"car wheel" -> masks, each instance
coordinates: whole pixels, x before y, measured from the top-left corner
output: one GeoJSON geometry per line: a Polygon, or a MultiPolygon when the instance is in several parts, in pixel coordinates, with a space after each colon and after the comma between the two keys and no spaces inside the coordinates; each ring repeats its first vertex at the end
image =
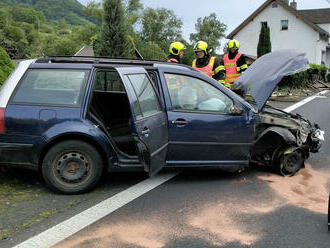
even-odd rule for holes
{"type": "Polygon", "coordinates": [[[44,158],[42,166],[42,175],[47,185],[54,191],[66,194],[77,194],[86,192],[92,189],[99,181],[102,175],[103,169],[101,156],[95,148],[89,144],[78,140],[68,140],[55,145],[49,150],[44,158]]]}
{"type": "Polygon", "coordinates": [[[279,152],[278,167],[279,173],[284,176],[292,176],[301,169],[304,165],[305,158],[301,150],[297,149],[290,151],[289,152],[290,148],[288,149],[283,149],[279,152]]]}

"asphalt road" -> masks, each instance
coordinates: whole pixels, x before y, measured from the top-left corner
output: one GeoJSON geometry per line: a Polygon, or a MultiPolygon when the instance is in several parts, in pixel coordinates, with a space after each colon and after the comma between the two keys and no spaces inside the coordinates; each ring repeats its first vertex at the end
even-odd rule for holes
{"type": "MultiPolygon", "coordinates": [[[[241,173],[226,173],[216,170],[205,170],[183,171],[177,176],[147,193],[60,243],[55,247],[109,247],[128,248],[187,247],[191,248],[210,247],[324,247],[330,247],[330,234],[327,230],[327,204],[329,188],[330,166],[330,94],[324,98],[317,98],[294,111],[318,123],[322,129],[326,131],[326,140],[320,153],[310,156],[306,168],[293,177],[285,178],[265,170],[251,168],[241,173]]],[[[55,213],[49,218],[42,220],[26,229],[15,232],[6,239],[0,242],[0,247],[10,247],[78,213],[103,200],[116,194],[145,179],[144,174],[109,174],[103,180],[100,186],[94,191],[88,194],[68,197],[54,194],[46,190],[37,178],[25,183],[40,194],[36,201],[31,200],[26,202],[20,207],[16,206],[15,217],[23,218],[24,214],[32,217],[31,208],[37,213],[41,209],[55,209],[55,213]]],[[[4,225],[0,216],[0,227],[4,225]]],[[[9,220],[6,225],[14,225],[9,220]]]]}

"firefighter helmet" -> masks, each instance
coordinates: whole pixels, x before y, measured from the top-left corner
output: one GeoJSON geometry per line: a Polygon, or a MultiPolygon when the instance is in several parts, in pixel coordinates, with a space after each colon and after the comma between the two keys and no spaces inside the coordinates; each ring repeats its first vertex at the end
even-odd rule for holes
{"type": "Polygon", "coordinates": [[[194,49],[195,52],[202,51],[206,52],[204,53],[207,54],[209,53],[208,44],[206,42],[202,41],[198,41],[195,45],[193,49],[194,49]]]}
{"type": "Polygon", "coordinates": [[[228,48],[231,49],[231,48],[235,48],[239,49],[240,45],[238,41],[236,40],[230,40],[228,43],[228,48]]]}
{"type": "Polygon", "coordinates": [[[183,43],[179,42],[174,42],[170,44],[169,50],[170,54],[175,55],[179,55],[180,51],[185,49],[185,45],[183,43]]]}

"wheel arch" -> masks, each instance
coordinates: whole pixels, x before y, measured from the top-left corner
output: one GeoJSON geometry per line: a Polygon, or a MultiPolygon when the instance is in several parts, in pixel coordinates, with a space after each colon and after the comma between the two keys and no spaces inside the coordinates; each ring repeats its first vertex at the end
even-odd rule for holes
{"type": "Polygon", "coordinates": [[[40,153],[38,161],[38,170],[41,171],[43,160],[47,153],[54,145],[64,141],[70,140],[74,140],[83,141],[91,145],[96,148],[100,155],[102,160],[104,169],[106,169],[109,165],[107,152],[102,148],[101,144],[96,141],[96,140],[89,136],[77,133],[73,134],[65,134],[57,137],[53,139],[44,147],[40,153]]]}
{"type": "Polygon", "coordinates": [[[280,127],[270,127],[266,129],[265,129],[258,137],[255,143],[255,144],[259,142],[261,140],[268,136],[277,136],[283,141],[289,144],[296,144],[296,137],[287,129],[280,127]]]}
{"type": "Polygon", "coordinates": [[[296,145],[296,139],[294,135],[288,130],[283,128],[277,127],[270,127],[263,130],[254,143],[251,150],[251,155],[252,161],[258,161],[263,164],[271,166],[272,162],[274,153],[276,149],[286,144],[294,146],[296,145]]]}

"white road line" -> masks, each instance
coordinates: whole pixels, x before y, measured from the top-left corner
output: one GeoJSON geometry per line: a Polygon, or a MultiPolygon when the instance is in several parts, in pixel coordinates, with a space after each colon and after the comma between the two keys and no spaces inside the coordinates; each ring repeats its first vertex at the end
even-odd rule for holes
{"type": "Polygon", "coordinates": [[[284,111],[289,112],[293,111],[294,110],[311,101],[316,98],[321,96],[329,92],[329,90],[325,90],[321,92],[320,92],[317,94],[307,98],[301,101],[296,103],[297,104],[292,105],[289,107],[285,109],[284,110],[284,111]]]}
{"type": "Polygon", "coordinates": [[[176,176],[178,172],[174,173],[163,173],[151,178],[145,180],[111,197],[88,209],[53,227],[33,237],[14,247],[15,248],[48,248],[60,242],[81,230],[113,212],[162,184],[176,176]]]}
{"type": "MultiPolygon", "coordinates": [[[[179,172],[175,173],[161,174],[143,181],[111,197],[88,209],[53,227],[33,237],[14,247],[15,248],[48,248],[60,242],[99,220],[141,196],[176,176],[179,172]]],[[[322,95],[326,94],[329,90],[326,90],[319,93],[293,105],[285,109],[286,112],[290,112],[299,107],[322,95]]]]}

